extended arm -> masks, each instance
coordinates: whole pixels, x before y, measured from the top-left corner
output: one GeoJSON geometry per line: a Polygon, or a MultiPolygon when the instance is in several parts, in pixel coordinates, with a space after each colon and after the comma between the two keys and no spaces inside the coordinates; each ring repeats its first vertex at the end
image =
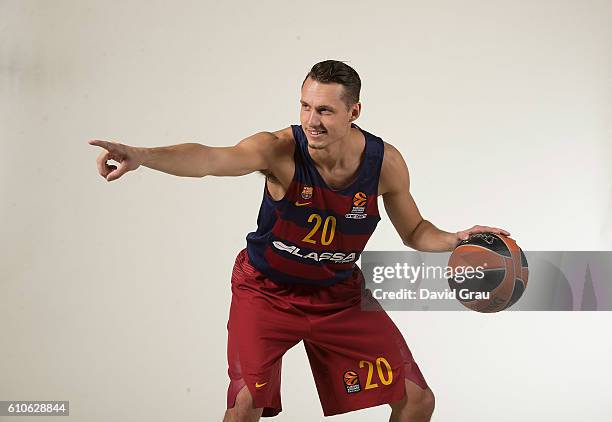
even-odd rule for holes
{"type": "Polygon", "coordinates": [[[173,175],[186,177],[221,176],[238,176],[257,171],[270,171],[274,164],[278,160],[282,145],[278,141],[278,133],[261,132],[244,139],[234,146],[222,147],[216,147],[208,146],[197,143],[186,143],[169,146],[148,148],[130,146],[114,142],[95,140],[89,141],[89,145],[94,145],[104,148],[97,160],[99,173],[108,181],[116,180],[124,174],[137,168],[141,165],[173,175]],[[107,160],[116,160],[120,166],[108,165],[107,160]]]}

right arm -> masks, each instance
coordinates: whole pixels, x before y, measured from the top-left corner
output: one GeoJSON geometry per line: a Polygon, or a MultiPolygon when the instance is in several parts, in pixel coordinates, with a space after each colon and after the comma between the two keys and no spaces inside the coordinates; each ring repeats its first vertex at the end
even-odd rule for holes
{"type": "Polygon", "coordinates": [[[279,142],[279,137],[284,131],[274,132],[260,132],[244,139],[234,146],[222,147],[213,147],[195,143],[187,143],[161,147],[146,148],[129,146],[118,143],[98,140],[92,140],[88,144],[98,146],[104,149],[97,160],[99,174],[108,181],[116,180],[129,171],[137,169],[140,165],[177,176],[189,177],[220,176],[239,176],[258,171],[275,173],[272,168],[283,153],[283,144],[279,142]],[[120,166],[108,165],[107,160],[116,160],[120,166]]]}

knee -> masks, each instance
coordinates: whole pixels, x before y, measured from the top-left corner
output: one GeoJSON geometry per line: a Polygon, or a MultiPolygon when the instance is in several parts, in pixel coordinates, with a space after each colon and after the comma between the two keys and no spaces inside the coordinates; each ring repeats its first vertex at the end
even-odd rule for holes
{"type": "Polygon", "coordinates": [[[235,408],[253,409],[253,399],[251,394],[246,385],[239,392],[236,397],[235,402],[235,408]]]}
{"type": "Polygon", "coordinates": [[[400,402],[395,403],[391,405],[392,409],[392,421],[410,421],[429,422],[435,407],[435,397],[432,391],[428,388],[424,390],[419,389],[417,390],[407,391],[406,397],[400,402]]]}
{"type": "Polygon", "coordinates": [[[410,412],[411,413],[418,417],[418,420],[429,421],[429,419],[432,415],[435,407],[435,397],[431,389],[427,388],[418,394],[414,395],[411,400],[410,397],[407,404],[410,412]]]}
{"type": "Polygon", "coordinates": [[[245,385],[237,395],[235,400],[234,407],[227,410],[224,420],[226,422],[250,422],[259,420],[263,409],[254,408],[254,401],[247,387],[245,385]]]}
{"type": "Polygon", "coordinates": [[[435,397],[432,391],[428,387],[425,391],[421,399],[420,406],[421,410],[424,415],[429,417],[433,414],[435,406],[435,397]]]}

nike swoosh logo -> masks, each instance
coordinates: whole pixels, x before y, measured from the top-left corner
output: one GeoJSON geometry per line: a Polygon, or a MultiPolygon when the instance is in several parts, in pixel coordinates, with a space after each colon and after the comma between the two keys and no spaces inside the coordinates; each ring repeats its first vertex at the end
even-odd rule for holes
{"type": "Polygon", "coordinates": [[[295,205],[299,207],[299,206],[303,206],[308,205],[312,203],[312,201],[310,202],[300,203],[296,201],[295,204],[295,205]]]}
{"type": "Polygon", "coordinates": [[[268,382],[261,383],[261,384],[257,382],[256,382],[255,386],[256,388],[260,388],[266,385],[268,382]]]}

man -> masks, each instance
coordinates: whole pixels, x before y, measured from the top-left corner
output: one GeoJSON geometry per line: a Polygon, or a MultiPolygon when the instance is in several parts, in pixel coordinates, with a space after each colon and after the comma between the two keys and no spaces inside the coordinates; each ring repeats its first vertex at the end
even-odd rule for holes
{"type": "Polygon", "coordinates": [[[365,300],[370,305],[378,305],[367,290],[362,297],[363,276],[355,263],[380,219],[377,198],[382,196],[386,211],[405,245],[420,251],[451,251],[462,240],[474,233],[487,232],[509,235],[505,230],[479,225],[454,234],[440,230],[422,217],[409,191],[409,175],[405,162],[396,148],[354,124],[361,112],[359,97],[361,81],[354,69],[342,62],[329,60],[315,64],[302,84],[300,124],[277,131],[257,133],[230,147],[211,147],[194,143],[154,148],[140,148],[98,140],[89,142],[105,149],[97,159],[99,173],[110,182],[141,165],[178,176],[239,176],[258,171],[267,175],[258,220],[258,229],[247,236],[247,248],[239,253],[232,273],[232,302],[228,326],[228,361],[230,381],[225,421],[256,421],[262,416],[274,416],[281,411],[280,388],[281,361],[284,352],[300,341],[304,342],[325,416],[388,403],[392,408],[391,421],[429,421],[434,407],[434,397],[400,332],[385,312],[364,312],[361,308],[365,300]],[[119,166],[107,164],[110,159],[117,161],[119,166]]]}

